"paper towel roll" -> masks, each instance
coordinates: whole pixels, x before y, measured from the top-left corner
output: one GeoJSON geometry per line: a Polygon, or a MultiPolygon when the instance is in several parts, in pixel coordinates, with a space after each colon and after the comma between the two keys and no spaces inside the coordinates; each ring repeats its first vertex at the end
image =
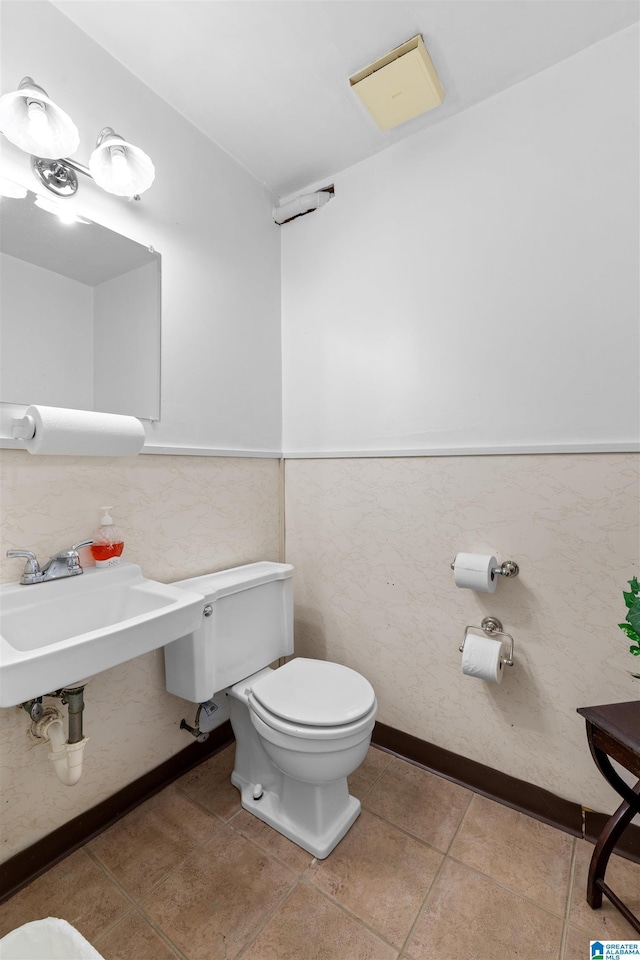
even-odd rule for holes
{"type": "Polygon", "coordinates": [[[503,675],[503,664],[501,659],[502,651],[502,642],[488,637],[483,637],[471,634],[466,635],[462,657],[462,671],[465,675],[493,682],[501,683],[503,675]]]}
{"type": "Polygon", "coordinates": [[[143,425],[135,417],[80,410],[33,405],[26,410],[26,417],[32,417],[35,425],[35,432],[33,438],[24,440],[24,446],[31,454],[52,455],[127,456],[138,454],[144,444],[145,436],[143,425]]]}
{"type": "Polygon", "coordinates": [[[495,556],[473,554],[467,553],[458,553],[454,561],[454,581],[457,587],[472,589],[481,592],[494,592],[497,585],[497,576],[492,573],[493,569],[499,566],[495,556]]]}

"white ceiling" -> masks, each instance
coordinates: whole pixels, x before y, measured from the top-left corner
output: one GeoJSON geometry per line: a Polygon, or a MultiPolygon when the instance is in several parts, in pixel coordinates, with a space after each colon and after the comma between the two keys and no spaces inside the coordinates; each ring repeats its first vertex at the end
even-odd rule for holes
{"type": "Polygon", "coordinates": [[[306,186],[329,178],[335,173],[542,70],[639,20],[639,0],[330,0],[125,0],[115,5],[112,0],[53,0],[57,8],[279,197],[287,197],[306,186]],[[350,88],[347,77],[418,33],[422,35],[446,92],[445,104],[388,132],[380,132],[350,88]]]}

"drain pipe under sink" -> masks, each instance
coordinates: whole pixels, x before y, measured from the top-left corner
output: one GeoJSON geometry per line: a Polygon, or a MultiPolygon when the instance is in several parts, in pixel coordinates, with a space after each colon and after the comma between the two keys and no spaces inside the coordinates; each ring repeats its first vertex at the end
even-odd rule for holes
{"type": "Polygon", "coordinates": [[[69,739],[65,740],[62,713],[55,707],[46,707],[32,724],[31,730],[36,737],[50,741],[51,747],[49,759],[59,780],[67,786],[76,785],[82,774],[83,756],[84,748],[89,738],[84,736],[82,732],[83,686],[63,691],[63,701],[69,704],[69,739]]]}

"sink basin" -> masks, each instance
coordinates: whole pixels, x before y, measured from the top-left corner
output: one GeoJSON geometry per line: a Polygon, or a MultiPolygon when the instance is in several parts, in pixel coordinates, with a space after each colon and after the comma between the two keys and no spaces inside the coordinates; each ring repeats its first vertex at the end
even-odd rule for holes
{"type": "Polygon", "coordinates": [[[204,602],[203,596],[145,578],[137,564],[123,563],[116,567],[104,569],[86,568],[82,575],[34,585],[11,583],[0,586],[0,707],[9,707],[75,683],[175,640],[195,630],[200,624],[204,602]]]}

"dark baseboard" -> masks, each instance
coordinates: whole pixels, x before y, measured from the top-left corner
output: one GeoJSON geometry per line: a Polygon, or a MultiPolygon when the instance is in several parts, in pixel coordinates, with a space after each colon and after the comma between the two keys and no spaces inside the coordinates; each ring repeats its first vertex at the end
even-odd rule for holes
{"type": "MultiPolygon", "coordinates": [[[[376,722],[372,738],[374,744],[402,758],[410,761],[436,774],[468,788],[478,793],[578,837],[584,837],[592,842],[596,841],[600,831],[608,819],[607,815],[585,811],[583,828],[583,810],[580,804],[565,800],[546,790],[449,751],[383,724],[376,722]]],[[[632,824],[626,830],[614,852],[629,859],[640,862],[640,827],[632,824]]]]}
{"type": "MultiPolygon", "coordinates": [[[[179,777],[232,743],[234,738],[230,723],[226,721],[212,732],[208,740],[202,744],[195,742],[156,768],[0,865],[0,903],[12,896],[22,888],[179,777]]],[[[380,723],[376,722],[372,740],[374,745],[471,790],[576,836],[595,841],[608,818],[604,815],[588,810],[584,815],[580,805],[560,798],[548,791],[380,723]]],[[[625,831],[616,853],[640,863],[640,827],[632,825],[625,831]]]]}
{"type": "Polygon", "coordinates": [[[0,865],[0,902],[4,901],[30,882],[103,831],[137,806],[161,790],[176,779],[225,747],[235,739],[228,720],[211,732],[209,739],[203,743],[194,742],[190,745],[151,771],[92,808],[71,820],[31,846],[0,865]]]}

